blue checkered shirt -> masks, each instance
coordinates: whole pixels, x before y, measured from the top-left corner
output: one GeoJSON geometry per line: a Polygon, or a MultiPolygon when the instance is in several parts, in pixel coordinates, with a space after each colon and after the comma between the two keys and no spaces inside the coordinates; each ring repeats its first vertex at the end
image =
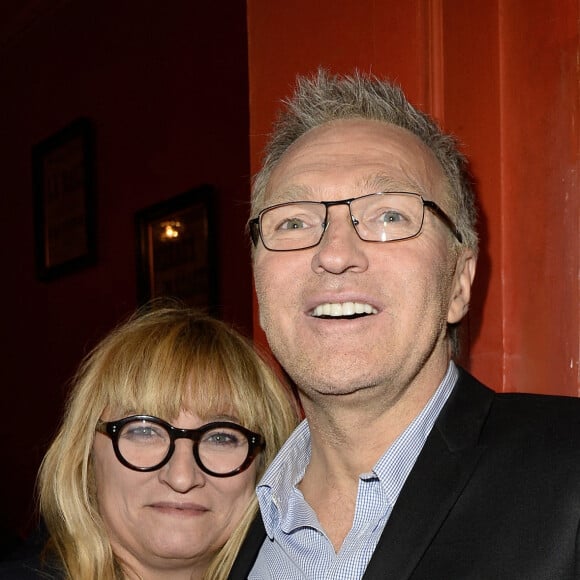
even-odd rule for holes
{"type": "Polygon", "coordinates": [[[371,472],[360,474],[353,525],[337,554],[324,532],[315,513],[296,486],[302,479],[310,459],[311,449],[309,426],[306,420],[300,424],[282,448],[264,475],[257,488],[258,499],[267,535],[248,580],[356,580],[362,577],[403,486],[416,460],[435,421],[457,381],[458,371],[452,361],[442,382],[425,407],[378,461],[371,472]]]}

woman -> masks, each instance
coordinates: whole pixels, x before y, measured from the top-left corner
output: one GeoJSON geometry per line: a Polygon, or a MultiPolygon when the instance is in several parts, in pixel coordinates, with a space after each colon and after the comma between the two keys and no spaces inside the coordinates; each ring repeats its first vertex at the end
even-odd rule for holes
{"type": "Polygon", "coordinates": [[[60,430],[44,458],[39,475],[40,509],[50,537],[43,555],[44,573],[50,578],[84,579],[225,578],[241,541],[257,509],[254,487],[264,470],[297,422],[296,403],[265,362],[255,353],[248,341],[223,323],[187,309],[170,306],[142,312],[111,333],[89,354],[79,369],[60,430]]]}

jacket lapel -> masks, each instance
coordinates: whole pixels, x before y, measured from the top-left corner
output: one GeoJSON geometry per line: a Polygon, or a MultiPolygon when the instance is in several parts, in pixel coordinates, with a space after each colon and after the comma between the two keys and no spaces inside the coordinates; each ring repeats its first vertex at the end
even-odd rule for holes
{"type": "Polygon", "coordinates": [[[389,578],[400,580],[408,579],[469,480],[485,448],[478,445],[478,438],[493,398],[493,393],[460,368],[460,376],[456,386],[435,424],[403,488],[362,580],[375,580],[389,578]]]}

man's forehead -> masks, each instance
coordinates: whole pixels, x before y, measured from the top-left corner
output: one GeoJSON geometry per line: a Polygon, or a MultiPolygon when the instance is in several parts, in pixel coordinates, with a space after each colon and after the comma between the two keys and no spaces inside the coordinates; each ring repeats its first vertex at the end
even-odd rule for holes
{"type": "MultiPolygon", "coordinates": [[[[401,178],[397,178],[384,173],[376,173],[357,178],[354,183],[354,190],[361,193],[360,195],[366,195],[370,193],[389,192],[404,192],[425,194],[424,187],[411,175],[401,178]]],[[[323,199],[318,199],[321,193],[309,185],[292,183],[282,187],[278,187],[272,190],[268,190],[267,195],[268,205],[273,205],[279,202],[289,202],[305,200],[326,201],[323,199]]],[[[358,197],[359,195],[353,195],[353,197],[358,197]]]]}
{"type": "Polygon", "coordinates": [[[318,192],[311,188],[318,178],[336,177],[337,186],[348,181],[351,188],[364,194],[382,191],[407,191],[429,196],[433,178],[438,182],[444,179],[443,171],[433,152],[416,136],[407,130],[385,122],[363,119],[347,119],[332,122],[313,128],[294,142],[281,157],[272,171],[266,189],[267,206],[280,201],[293,201],[303,199],[312,199],[318,192]]]}

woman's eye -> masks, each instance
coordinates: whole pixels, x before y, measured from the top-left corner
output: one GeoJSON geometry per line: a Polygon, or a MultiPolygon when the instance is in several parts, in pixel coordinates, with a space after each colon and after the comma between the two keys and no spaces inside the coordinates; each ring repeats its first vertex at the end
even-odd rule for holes
{"type": "Polygon", "coordinates": [[[156,438],[161,435],[156,428],[149,426],[136,426],[126,429],[123,433],[123,437],[136,440],[148,440],[156,438]]]}
{"type": "Polygon", "coordinates": [[[207,444],[218,446],[235,446],[239,445],[239,436],[233,433],[223,432],[211,432],[204,437],[203,442],[207,444]]]}
{"type": "Polygon", "coordinates": [[[154,431],[150,428],[140,427],[139,428],[135,428],[128,431],[127,435],[134,437],[150,437],[154,435],[154,431]]]}

